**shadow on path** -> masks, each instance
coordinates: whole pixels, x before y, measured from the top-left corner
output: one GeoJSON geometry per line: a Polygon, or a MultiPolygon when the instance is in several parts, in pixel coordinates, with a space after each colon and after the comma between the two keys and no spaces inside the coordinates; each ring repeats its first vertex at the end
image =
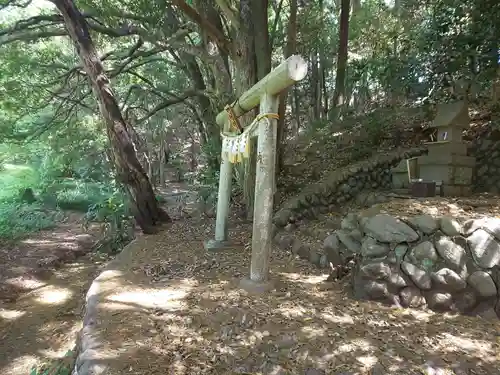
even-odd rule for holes
{"type": "MultiPolygon", "coordinates": [[[[96,315],[87,317],[94,350],[85,352],[80,363],[83,374],[94,366],[107,366],[106,374],[269,374],[417,374],[432,370],[452,374],[497,374],[500,367],[500,324],[475,318],[449,315],[406,309],[394,309],[372,302],[359,302],[349,298],[343,285],[324,282],[326,275],[306,262],[290,258],[287,254],[274,249],[271,268],[276,290],[264,295],[250,295],[238,288],[241,278],[247,275],[250,262],[249,248],[217,253],[206,253],[201,242],[212,234],[211,222],[194,221],[177,223],[161,234],[142,237],[129,246],[97,280],[94,286],[99,302],[96,315]]],[[[234,229],[231,236],[248,243],[250,230],[244,227],[234,229]]]]}

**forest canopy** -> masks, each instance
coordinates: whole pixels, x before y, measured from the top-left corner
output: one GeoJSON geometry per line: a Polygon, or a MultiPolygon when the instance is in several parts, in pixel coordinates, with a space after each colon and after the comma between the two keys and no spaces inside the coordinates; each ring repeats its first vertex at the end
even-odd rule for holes
{"type": "MultiPolygon", "coordinates": [[[[308,61],[309,73],[305,80],[281,96],[278,149],[278,167],[282,171],[285,146],[301,132],[388,107],[411,108],[430,105],[458,92],[496,101],[499,73],[500,3],[483,0],[398,0],[392,1],[370,0],[274,0],[200,0],[142,1],[0,0],[0,162],[35,165],[44,181],[69,177],[124,187],[136,220],[146,232],[169,218],[159,207],[154,196],[154,188],[165,183],[165,165],[182,165],[200,185],[216,185],[220,150],[220,131],[215,122],[216,115],[288,56],[298,53],[308,61]]],[[[239,167],[236,176],[248,214],[252,213],[254,165],[251,161],[239,167]]],[[[243,126],[253,119],[250,114],[241,119],[243,126]]]]}

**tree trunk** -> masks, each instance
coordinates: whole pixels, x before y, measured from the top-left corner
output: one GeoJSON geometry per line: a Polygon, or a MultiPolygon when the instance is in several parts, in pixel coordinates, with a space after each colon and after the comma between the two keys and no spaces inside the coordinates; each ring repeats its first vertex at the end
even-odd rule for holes
{"type": "Polygon", "coordinates": [[[167,161],[167,151],[165,145],[164,132],[160,131],[160,150],[159,171],[159,184],[161,187],[165,187],[166,176],[165,172],[165,168],[167,161]]]}
{"type": "Polygon", "coordinates": [[[301,125],[300,116],[300,109],[299,91],[297,85],[294,85],[293,90],[294,97],[293,104],[294,105],[293,110],[296,123],[296,134],[294,135],[298,136],[301,125]]]}
{"type": "Polygon", "coordinates": [[[336,76],[335,87],[332,103],[332,107],[337,113],[340,113],[340,107],[345,103],[345,86],[347,65],[348,53],[348,42],[349,24],[350,0],[341,0],[341,6],[339,30],[339,42],[337,58],[336,76]]]}
{"type": "MultiPolygon", "coordinates": [[[[239,23],[240,25],[235,43],[235,87],[235,97],[237,98],[256,83],[256,61],[255,48],[254,29],[252,9],[252,0],[241,0],[239,7],[239,23]]],[[[237,166],[237,175],[238,181],[243,191],[243,199],[245,204],[246,216],[249,220],[253,214],[253,207],[255,191],[255,159],[252,157],[237,166]]],[[[251,111],[239,118],[240,123],[244,127],[250,124],[255,116],[256,111],[251,111]]],[[[255,152],[255,141],[252,141],[252,147],[255,152]]],[[[255,153],[251,151],[251,156],[255,153]]]]}
{"type": "MultiPolygon", "coordinates": [[[[327,60],[325,53],[325,48],[323,48],[326,44],[326,40],[321,40],[321,47],[319,52],[320,64],[319,70],[320,72],[320,78],[321,88],[320,88],[322,100],[321,106],[323,107],[321,112],[322,118],[326,118],[328,111],[329,106],[328,104],[327,81],[328,73],[327,64],[327,60]]],[[[320,9],[321,25],[321,29],[324,30],[325,21],[324,7],[323,0],[320,0],[319,3],[320,9]]]]}
{"type": "MultiPolygon", "coordinates": [[[[288,89],[280,94],[279,107],[278,111],[279,117],[277,128],[277,144],[276,173],[278,176],[284,166],[284,154],[286,134],[287,132],[285,117],[286,113],[286,108],[288,100],[288,89]]],[[[286,59],[294,53],[296,49],[297,25],[297,0],[290,0],[290,14],[287,33],[287,43],[285,49],[284,58],[286,59]]]]}
{"type": "Polygon", "coordinates": [[[95,50],[86,22],[72,0],[52,0],[62,15],[68,33],[74,44],[79,57],[99,103],[100,111],[105,121],[108,137],[112,151],[110,155],[115,167],[118,180],[126,186],[136,221],[144,233],[156,233],[155,227],[163,222],[167,222],[171,220],[167,213],[160,208],[156,199],[153,189],[146,173],[138,160],[135,148],[131,138],[131,126],[125,122],[110,86],[109,80],[105,73],[103,66],[95,50]]]}
{"type": "Polygon", "coordinates": [[[318,102],[320,101],[320,96],[318,90],[320,86],[320,78],[318,64],[317,50],[318,49],[314,48],[311,57],[311,80],[310,87],[311,91],[310,110],[310,116],[313,121],[318,120],[320,115],[319,110],[318,102]]]}

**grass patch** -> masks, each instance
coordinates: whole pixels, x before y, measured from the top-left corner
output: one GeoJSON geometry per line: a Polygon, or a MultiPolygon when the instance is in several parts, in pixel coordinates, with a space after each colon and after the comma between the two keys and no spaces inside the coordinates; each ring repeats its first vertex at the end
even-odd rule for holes
{"type": "Polygon", "coordinates": [[[102,183],[90,182],[74,179],[61,179],[53,181],[41,181],[37,172],[31,167],[24,165],[3,164],[0,170],[0,238],[9,239],[19,239],[30,233],[54,227],[64,216],[61,210],[71,210],[85,213],[94,205],[102,202],[111,196],[113,190],[107,185],[102,183]],[[21,201],[23,191],[28,188],[34,189],[37,201],[31,204],[21,201]]]}
{"type": "Polygon", "coordinates": [[[111,196],[112,192],[109,186],[96,182],[88,182],[70,178],[59,180],[51,184],[44,195],[43,199],[47,204],[55,205],[61,209],[66,210],[70,210],[82,212],[87,212],[91,206],[104,200],[111,196]]]}
{"type": "Polygon", "coordinates": [[[38,175],[34,169],[28,166],[23,165],[3,164],[0,170],[0,202],[5,201],[11,201],[18,198],[23,190],[30,187],[35,189],[39,182],[38,175]]]}
{"type": "Polygon", "coordinates": [[[47,210],[43,204],[37,203],[31,204],[20,202],[21,193],[27,188],[31,188],[35,189],[39,184],[39,180],[38,175],[34,169],[25,165],[3,164],[0,173],[0,238],[9,239],[17,239],[22,237],[29,233],[51,228],[55,226],[57,221],[62,217],[62,212],[47,210]]]}
{"type": "Polygon", "coordinates": [[[42,204],[24,204],[16,202],[2,202],[0,205],[0,238],[9,239],[18,239],[23,237],[27,234],[46,229],[53,228],[64,215],[61,211],[57,211],[47,210],[42,204]]]}

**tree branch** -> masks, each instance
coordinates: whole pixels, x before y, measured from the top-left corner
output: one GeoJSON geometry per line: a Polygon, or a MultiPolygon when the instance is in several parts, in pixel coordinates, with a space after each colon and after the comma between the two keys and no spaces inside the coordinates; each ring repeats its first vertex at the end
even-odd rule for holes
{"type": "Polygon", "coordinates": [[[283,5],[284,0],[280,0],[280,1],[277,8],[275,17],[272,28],[270,34],[270,44],[271,50],[273,49],[274,45],[274,41],[276,37],[277,28],[279,19],[283,5]]]}
{"type": "Polygon", "coordinates": [[[229,3],[225,0],[216,0],[216,2],[219,7],[224,14],[230,22],[232,27],[235,29],[238,29],[240,25],[237,10],[232,7],[230,3],[229,3]]]}
{"type": "Polygon", "coordinates": [[[173,105],[184,102],[188,98],[200,95],[200,92],[196,90],[191,90],[179,95],[180,96],[170,93],[169,95],[175,97],[172,99],[166,100],[156,106],[143,117],[137,121],[138,123],[142,122],[153,116],[155,114],[162,110],[167,108],[173,105]]]}
{"type": "Polygon", "coordinates": [[[172,0],[172,2],[190,18],[194,21],[208,33],[215,41],[218,46],[224,53],[229,54],[231,48],[227,39],[221,30],[220,30],[199,14],[194,8],[187,4],[186,0],[172,0]]]}
{"type": "Polygon", "coordinates": [[[0,5],[0,10],[2,10],[8,7],[26,8],[28,6],[32,3],[32,0],[28,0],[23,3],[19,3],[15,2],[18,0],[3,0],[1,4],[0,5]]]}

